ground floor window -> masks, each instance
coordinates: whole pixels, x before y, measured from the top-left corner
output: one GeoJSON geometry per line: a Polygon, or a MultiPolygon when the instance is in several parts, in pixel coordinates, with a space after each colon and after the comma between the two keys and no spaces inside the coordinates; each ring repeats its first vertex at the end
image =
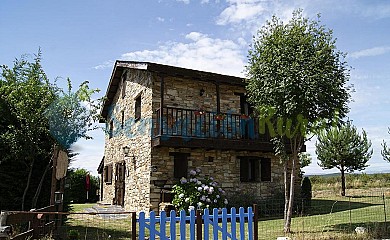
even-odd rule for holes
{"type": "Polygon", "coordinates": [[[169,154],[174,157],[174,178],[179,179],[183,177],[187,178],[188,168],[188,158],[189,154],[187,153],[180,153],[174,152],[169,154]]]}
{"type": "Polygon", "coordinates": [[[108,184],[112,183],[112,178],[113,168],[112,163],[111,165],[105,166],[104,169],[104,174],[103,172],[104,177],[104,181],[107,185],[108,184]]]}
{"type": "Polygon", "coordinates": [[[253,157],[240,157],[240,181],[243,182],[254,182],[267,181],[271,181],[271,159],[269,158],[253,157]]]}

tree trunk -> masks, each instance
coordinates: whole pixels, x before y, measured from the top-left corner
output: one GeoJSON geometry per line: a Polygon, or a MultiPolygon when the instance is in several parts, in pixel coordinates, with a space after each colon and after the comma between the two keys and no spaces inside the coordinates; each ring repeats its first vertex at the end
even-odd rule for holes
{"type": "Polygon", "coordinates": [[[49,170],[53,160],[53,154],[47,166],[46,167],[44,172],[42,176],[36,191],[34,196],[32,200],[32,208],[36,208],[37,203],[42,187],[45,177],[48,171],[49,170]]]}
{"type": "Polygon", "coordinates": [[[290,189],[288,206],[287,210],[287,214],[284,228],[284,232],[286,233],[290,233],[291,221],[292,217],[294,200],[295,186],[296,165],[297,156],[297,152],[295,151],[293,152],[292,161],[292,166],[290,178],[290,189]]]}
{"type": "Polygon", "coordinates": [[[284,194],[285,198],[284,211],[284,222],[286,222],[287,218],[287,213],[289,198],[289,194],[288,177],[288,162],[286,159],[284,162],[284,194]]]}
{"type": "Polygon", "coordinates": [[[341,196],[345,196],[346,187],[345,178],[345,171],[343,166],[341,166],[341,196]]]}
{"type": "Polygon", "coordinates": [[[31,162],[28,176],[26,186],[23,193],[22,199],[22,203],[21,210],[24,211],[25,209],[25,202],[26,196],[30,186],[31,180],[33,169],[34,164],[35,162],[35,158],[33,158],[31,162]]]}
{"type": "Polygon", "coordinates": [[[54,146],[53,155],[53,165],[52,169],[51,186],[50,204],[50,205],[54,205],[55,203],[55,192],[57,189],[56,169],[57,165],[58,156],[59,152],[59,148],[58,146],[54,146]]]}

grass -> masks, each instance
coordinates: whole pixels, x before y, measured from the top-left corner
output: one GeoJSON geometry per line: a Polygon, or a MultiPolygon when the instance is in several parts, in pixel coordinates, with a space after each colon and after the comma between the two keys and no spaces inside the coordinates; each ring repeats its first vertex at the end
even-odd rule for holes
{"type": "Polygon", "coordinates": [[[79,213],[84,211],[84,209],[89,208],[91,208],[97,204],[95,203],[87,203],[85,204],[71,204],[70,206],[70,210],[69,212],[75,213],[79,213]]]}
{"type": "MultiPolygon", "coordinates": [[[[386,216],[390,216],[390,198],[383,200],[382,196],[382,192],[376,192],[372,189],[363,188],[365,189],[347,189],[347,197],[341,197],[334,194],[335,191],[330,189],[315,191],[314,192],[310,210],[305,215],[296,213],[292,220],[291,228],[292,232],[289,236],[293,239],[303,239],[307,240],[312,239],[369,239],[389,237],[390,224],[385,224],[385,215],[384,202],[386,210],[386,216]],[[357,227],[363,227],[368,228],[368,233],[362,235],[358,235],[353,231],[357,227]]],[[[123,220],[105,220],[100,217],[93,215],[84,215],[72,214],[68,216],[64,229],[65,233],[71,230],[75,230],[80,233],[81,239],[131,239],[131,221],[130,217],[123,220]]],[[[283,221],[282,217],[261,215],[259,221],[259,239],[275,239],[279,236],[284,236],[283,231],[283,221]]],[[[92,207],[93,204],[76,204],[72,205],[72,212],[81,212],[83,209],[92,207]]],[[[268,211],[273,213],[284,212],[280,209],[271,209],[272,205],[267,205],[268,211]]],[[[390,188],[383,189],[385,196],[390,196],[390,188]]],[[[276,206],[280,208],[280,203],[276,206]]]]}
{"type": "MultiPolygon", "coordinates": [[[[350,237],[356,237],[356,239],[373,239],[375,237],[388,237],[386,229],[390,224],[384,224],[385,218],[382,195],[373,196],[375,195],[352,195],[349,197],[339,197],[334,195],[322,196],[313,199],[311,209],[307,215],[297,215],[293,218],[291,228],[293,232],[290,236],[296,239],[331,239],[355,239],[350,237]],[[359,226],[363,226],[369,229],[369,233],[360,237],[355,234],[354,229],[359,226]]],[[[268,220],[259,221],[259,233],[267,233],[264,235],[260,235],[259,239],[276,239],[277,236],[283,236],[283,219],[268,220]]],[[[390,215],[390,199],[386,199],[385,204],[386,208],[386,215],[390,215]]],[[[355,191],[358,192],[365,192],[363,191],[355,191]]]]}
{"type": "Polygon", "coordinates": [[[94,240],[116,239],[120,240],[131,239],[131,215],[124,219],[104,219],[98,215],[78,214],[84,212],[84,209],[92,207],[97,204],[71,204],[71,214],[67,216],[65,223],[60,230],[60,236],[67,236],[71,232],[75,232],[79,233],[80,239],[96,239],[94,240]]]}

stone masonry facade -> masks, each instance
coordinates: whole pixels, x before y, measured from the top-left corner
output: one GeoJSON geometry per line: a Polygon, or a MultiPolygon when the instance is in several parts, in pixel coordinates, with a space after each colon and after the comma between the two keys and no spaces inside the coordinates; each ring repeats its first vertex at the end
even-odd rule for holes
{"type": "MultiPolygon", "coordinates": [[[[188,171],[197,167],[201,169],[203,175],[211,176],[218,182],[227,193],[242,192],[249,192],[260,198],[270,197],[275,193],[275,189],[280,189],[283,185],[283,167],[276,156],[272,152],[250,151],[243,151],[181,147],[152,147],[152,135],[156,133],[155,122],[161,99],[161,77],[156,73],[141,69],[126,68],[122,75],[122,80],[111,103],[106,122],[106,137],[104,167],[112,166],[112,182],[107,181],[103,182],[103,203],[113,203],[115,198],[116,164],[123,163],[125,167],[124,174],[124,208],[129,211],[142,211],[157,210],[161,199],[160,189],[153,184],[155,180],[167,180],[165,187],[170,188],[179,180],[174,178],[174,157],[171,153],[185,153],[188,157],[188,171]],[[270,181],[240,182],[240,161],[241,157],[261,157],[271,159],[271,166],[270,181]],[[141,118],[136,118],[136,100],[141,98],[141,118]],[[130,153],[126,156],[122,151],[125,146],[129,147],[130,153]]],[[[200,81],[187,78],[164,76],[164,86],[163,101],[165,107],[189,109],[202,109],[206,111],[216,112],[217,94],[216,84],[205,81],[200,81]],[[204,95],[199,95],[200,89],[204,89],[204,95]]],[[[222,84],[219,87],[220,105],[220,112],[236,114],[240,114],[240,98],[238,94],[246,93],[244,87],[222,84]]],[[[187,143],[191,145],[191,139],[187,143]]]]}

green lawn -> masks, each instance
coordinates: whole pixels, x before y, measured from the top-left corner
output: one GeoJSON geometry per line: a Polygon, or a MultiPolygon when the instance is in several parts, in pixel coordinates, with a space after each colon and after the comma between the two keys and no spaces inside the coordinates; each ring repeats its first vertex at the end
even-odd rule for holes
{"type": "MultiPolygon", "coordinates": [[[[342,197],[318,197],[313,199],[311,209],[306,215],[297,215],[293,218],[291,227],[292,231],[291,237],[294,239],[370,239],[373,237],[390,237],[386,235],[385,226],[385,216],[383,200],[381,196],[371,196],[342,197]],[[357,237],[353,230],[358,226],[363,226],[369,229],[369,236],[365,236],[357,237]]],[[[70,214],[62,231],[67,232],[70,230],[76,230],[80,233],[81,239],[105,239],[109,238],[114,239],[130,239],[131,235],[131,221],[130,217],[126,219],[118,220],[103,219],[95,215],[84,215],[70,214]]],[[[259,239],[276,239],[277,236],[284,236],[283,231],[283,219],[279,218],[273,219],[267,218],[260,216],[259,224],[259,239]]],[[[80,212],[85,208],[93,207],[91,204],[82,205],[78,204],[73,204],[73,212],[80,212]]],[[[386,211],[386,215],[390,217],[390,199],[386,199],[385,203],[386,211]]]]}

